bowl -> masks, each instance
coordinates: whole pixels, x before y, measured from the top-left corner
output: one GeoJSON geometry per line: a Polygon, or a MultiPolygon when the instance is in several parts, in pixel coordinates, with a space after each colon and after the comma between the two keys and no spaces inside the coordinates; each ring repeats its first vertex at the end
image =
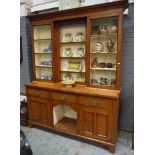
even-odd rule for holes
{"type": "Polygon", "coordinates": [[[76,81],[70,80],[66,80],[68,81],[62,81],[62,83],[65,87],[70,88],[72,87],[75,82],[76,81]]]}

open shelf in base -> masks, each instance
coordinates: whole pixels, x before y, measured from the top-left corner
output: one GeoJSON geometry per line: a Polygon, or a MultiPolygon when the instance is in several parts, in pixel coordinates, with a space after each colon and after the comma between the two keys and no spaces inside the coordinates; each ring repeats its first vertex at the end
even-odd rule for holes
{"type": "Polygon", "coordinates": [[[62,130],[69,131],[67,132],[77,133],[77,120],[72,118],[67,117],[63,117],[62,119],[58,121],[55,125],[55,128],[62,130]]]}

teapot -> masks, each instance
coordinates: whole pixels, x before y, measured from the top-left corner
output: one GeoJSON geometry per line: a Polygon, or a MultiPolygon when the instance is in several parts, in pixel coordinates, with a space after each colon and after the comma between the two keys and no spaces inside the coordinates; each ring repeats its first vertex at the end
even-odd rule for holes
{"type": "Polygon", "coordinates": [[[108,50],[108,52],[112,52],[112,50],[115,44],[110,38],[105,45],[108,50]]]}

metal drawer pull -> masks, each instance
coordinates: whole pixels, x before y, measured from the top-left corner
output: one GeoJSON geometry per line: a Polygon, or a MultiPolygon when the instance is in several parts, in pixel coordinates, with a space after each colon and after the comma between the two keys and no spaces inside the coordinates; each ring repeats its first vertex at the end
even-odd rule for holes
{"type": "Polygon", "coordinates": [[[92,101],[92,105],[94,106],[98,106],[99,104],[98,105],[97,101],[92,101]]]}
{"type": "Polygon", "coordinates": [[[64,100],[65,100],[65,96],[61,96],[61,99],[64,100]]]}
{"type": "Polygon", "coordinates": [[[39,91],[35,91],[35,95],[39,96],[40,94],[40,92],[39,91]]]}

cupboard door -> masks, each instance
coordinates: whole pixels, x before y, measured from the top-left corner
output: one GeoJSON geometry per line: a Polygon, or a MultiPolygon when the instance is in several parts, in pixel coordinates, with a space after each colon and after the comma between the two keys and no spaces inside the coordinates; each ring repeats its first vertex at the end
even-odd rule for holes
{"type": "Polygon", "coordinates": [[[29,101],[29,114],[30,120],[41,123],[47,125],[50,123],[50,115],[49,117],[50,111],[50,106],[48,100],[44,100],[40,99],[39,100],[37,99],[33,99],[31,98],[27,101],[29,101]]]}
{"type": "Polygon", "coordinates": [[[41,120],[40,121],[45,124],[48,124],[50,119],[49,116],[49,110],[48,103],[46,103],[40,102],[40,118],[41,120]]]}
{"type": "Polygon", "coordinates": [[[31,100],[30,98],[29,103],[29,116],[30,120],[35,121],[39,121],[40,117],[39,114],[40,116],[39,111],[40,111],[39,102],[34,100],[31,100]]]}
{"type": "Polygon", "coordinates": [[[112,121],[112,115],[111,110],[106,110],[102,108],[91,107],[85,106],[81,106],[80,109],[80,132],[81,134],[86,136],[89,137],[100,140],[106,141],[110,141],[111,137],[112,121]]]}
{"type": "Polygon", "coordinates": [[[98,109],[97,109],[95,113],[95,123],[96,121],[95,128],[95,135],[98,139],[103,140],[109,141],[111,138],[112,121],[111,118],[112,120],[111,112],[110,110],[98,109]]]}
{"type": "Polygon", "coordinates": [[[94,117],[95,113],[94,113],[93,109],[83,106],[81,106],[80,111],[80,132],[83,136],[84,135],[92,137],[94,134],[94,117]]]}

